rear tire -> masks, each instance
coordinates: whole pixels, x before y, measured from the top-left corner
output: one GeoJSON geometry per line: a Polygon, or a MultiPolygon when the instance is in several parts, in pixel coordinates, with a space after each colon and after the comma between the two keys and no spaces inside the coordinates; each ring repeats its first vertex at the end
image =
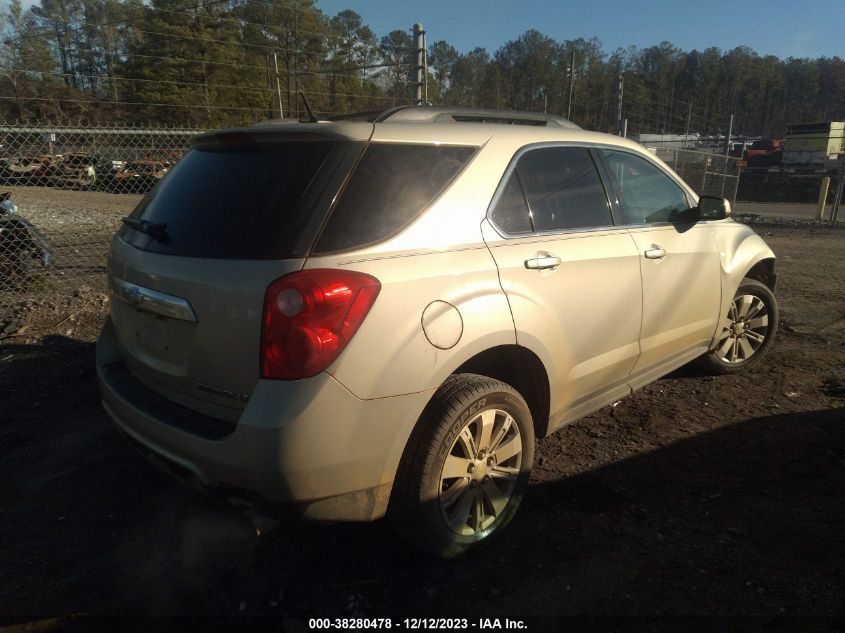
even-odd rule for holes
{"type": "Polygon", "coordinates": [[[405,450],[394,487],[388,515],[401,534],[417,546],[440,557],[451,558],[462,554],[497,536],[514,517],[525,491],[533,464],[534,446],[533,422],[527,404],[517,391],[503,382],[475,374],[458,374],[450,377],[435,394],[423,414],[405,450]]]}
{"type": "Polygon", "coordinates": [[[739,373],[759,363],[767,353],[773,342],[776,333],[779,315],[778,306],[775,296],[767,286],[756,280],[745,278],[738,288],[729,308],[727,325],[722,329],[715,348],[698,359],[698,364],[711,373],[724,374],[739,373]]]}

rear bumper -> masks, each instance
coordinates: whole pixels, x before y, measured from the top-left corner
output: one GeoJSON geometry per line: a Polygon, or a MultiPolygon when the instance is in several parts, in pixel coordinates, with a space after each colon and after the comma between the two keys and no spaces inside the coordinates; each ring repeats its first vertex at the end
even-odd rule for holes
{"type": "Polygon", "coordinates": [[[206,489],[214,495],[266,507],[293,506],[306,517],[323,520],[371,520],[384,515],[399,461],[413,427],[432,391],[374,400],[360,400],[326,373],[301,381],[259,381],[237,423],[225,428],[226,423],[186,409],[168,401],[135,380],[123,366],[110,321],[106,322],[97,345],[97,371],[105,408],[120,430],[157,461],[163,460],[182,480],[206,489]]]}

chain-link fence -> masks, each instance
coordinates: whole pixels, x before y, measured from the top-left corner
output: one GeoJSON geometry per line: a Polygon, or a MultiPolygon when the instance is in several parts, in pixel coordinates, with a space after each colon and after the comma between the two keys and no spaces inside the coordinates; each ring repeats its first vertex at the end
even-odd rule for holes
{"type": "Polygon", "coordinates": [[[135,127],[89,127],[2,125],[0,129],[0,191],[4,191],[0,205],[0,334],[16,326],[10,315],[21,305],[35,301],[58,305],[58,300],[86,291],[105,292],[105,268],[109,240],[120,224],[120,218],[128,214],[144,194],[161,179],[190,146],[190,139],[202,129],[158,129],[135,127]]]}
{"type": "Polygon", "coordinates": [[[163,129],[120,127],[58,127],[42,126],[34,127],[1,125],[0,130],[0,183],[7,185],[42,186],[103,191],[114,193],[144,193],[163,177],[189,146],[190,138],[203,130],[191,129],[163,129]]]}
{"type": "MultiPolygon", "coordinates": [[[[60,307],[61,300],[82,292],[104,293],[106,260],[109,243],[124,216],[128,215],[141,198],[187,150],[198,129],[90,128],[15,126],[0,126],[0,191],[10,191],[10,199],[0,203],[0,334],[14,326],[8,315],[22,303],[34,301],[60,307]]],[[[657,150],[657,155],[677,171],[697,191],[734,199],[738,177],[735,159],[709,153],[677,149],[657,150]]]]}
{"type": "Polygon", "coordinates": [[[141,196],[15,186],[0,194],[5,199],[0,204],[0,338],[18,327],[16,315],[34,308],[49,308],[58,322],[72,306],[72,299],[81,295],[96,294],[92,299],[105,299],[106,264],[109,241],[119,226],[121,218],[130,212],[141,196]]]}
{"type": "Polygon", "coordinates": [[[728,198],[735,205],[740,176],[740,172],[736,158],[708,152],[679,149],[654,149],[655,154],[675,170],[697,193],[728,198]]]}

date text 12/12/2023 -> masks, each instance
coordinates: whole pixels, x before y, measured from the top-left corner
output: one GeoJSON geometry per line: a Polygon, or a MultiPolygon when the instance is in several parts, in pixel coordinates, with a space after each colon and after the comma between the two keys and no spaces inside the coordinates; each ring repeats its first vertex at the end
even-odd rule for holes
{"type": "Polygon", "coordinates": [[[520,619],[500,618],[410,618],[397,619],[377,618],[309,618],[308,623],[309,630],[360,630],[364,629],[431,630],[485,630],[489,631],[508,630],[522,630],[528,628],[526,622],[520,619]]]}

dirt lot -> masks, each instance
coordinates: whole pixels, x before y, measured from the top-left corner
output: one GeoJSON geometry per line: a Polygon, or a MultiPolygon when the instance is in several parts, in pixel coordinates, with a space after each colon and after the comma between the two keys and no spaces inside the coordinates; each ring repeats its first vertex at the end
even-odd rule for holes
{"type": "MultiPolygon", "coordinates": [[[[585,629],[584,620],[554,620],[561,616],[640,616],[604,622],[609,629],[692,630],[836,630],[845,610],[845,231],[763,224],[758,228],[779,256],[781,332],[766,364],[742,377],[710,377],[685,369],[541,442],[532,487],[506,538],[485,552],[454,562],[431,561],[399,541],[387,524],[314,526],[291,522],[260,538],[241,517],[160,474],[119,437],[100,408],[93,367],[93,342],[106,305],[98,292],[81,292],[59,304],[26,305],[18,316],[31,327],[0,341],[0,543],[0,622],[20,630],[111,628],[95,615],[186,615],[193,619],[177,621],[182,629],[269,625],[279,630],[303,630],[308,617],[527,617],[533,630],[585,629]],[[667,616],[701,616],[705,620],[677,620],[667,616]]],[[[165,622],[132,617],[120,628],[159,629],[165,622]]]]}

